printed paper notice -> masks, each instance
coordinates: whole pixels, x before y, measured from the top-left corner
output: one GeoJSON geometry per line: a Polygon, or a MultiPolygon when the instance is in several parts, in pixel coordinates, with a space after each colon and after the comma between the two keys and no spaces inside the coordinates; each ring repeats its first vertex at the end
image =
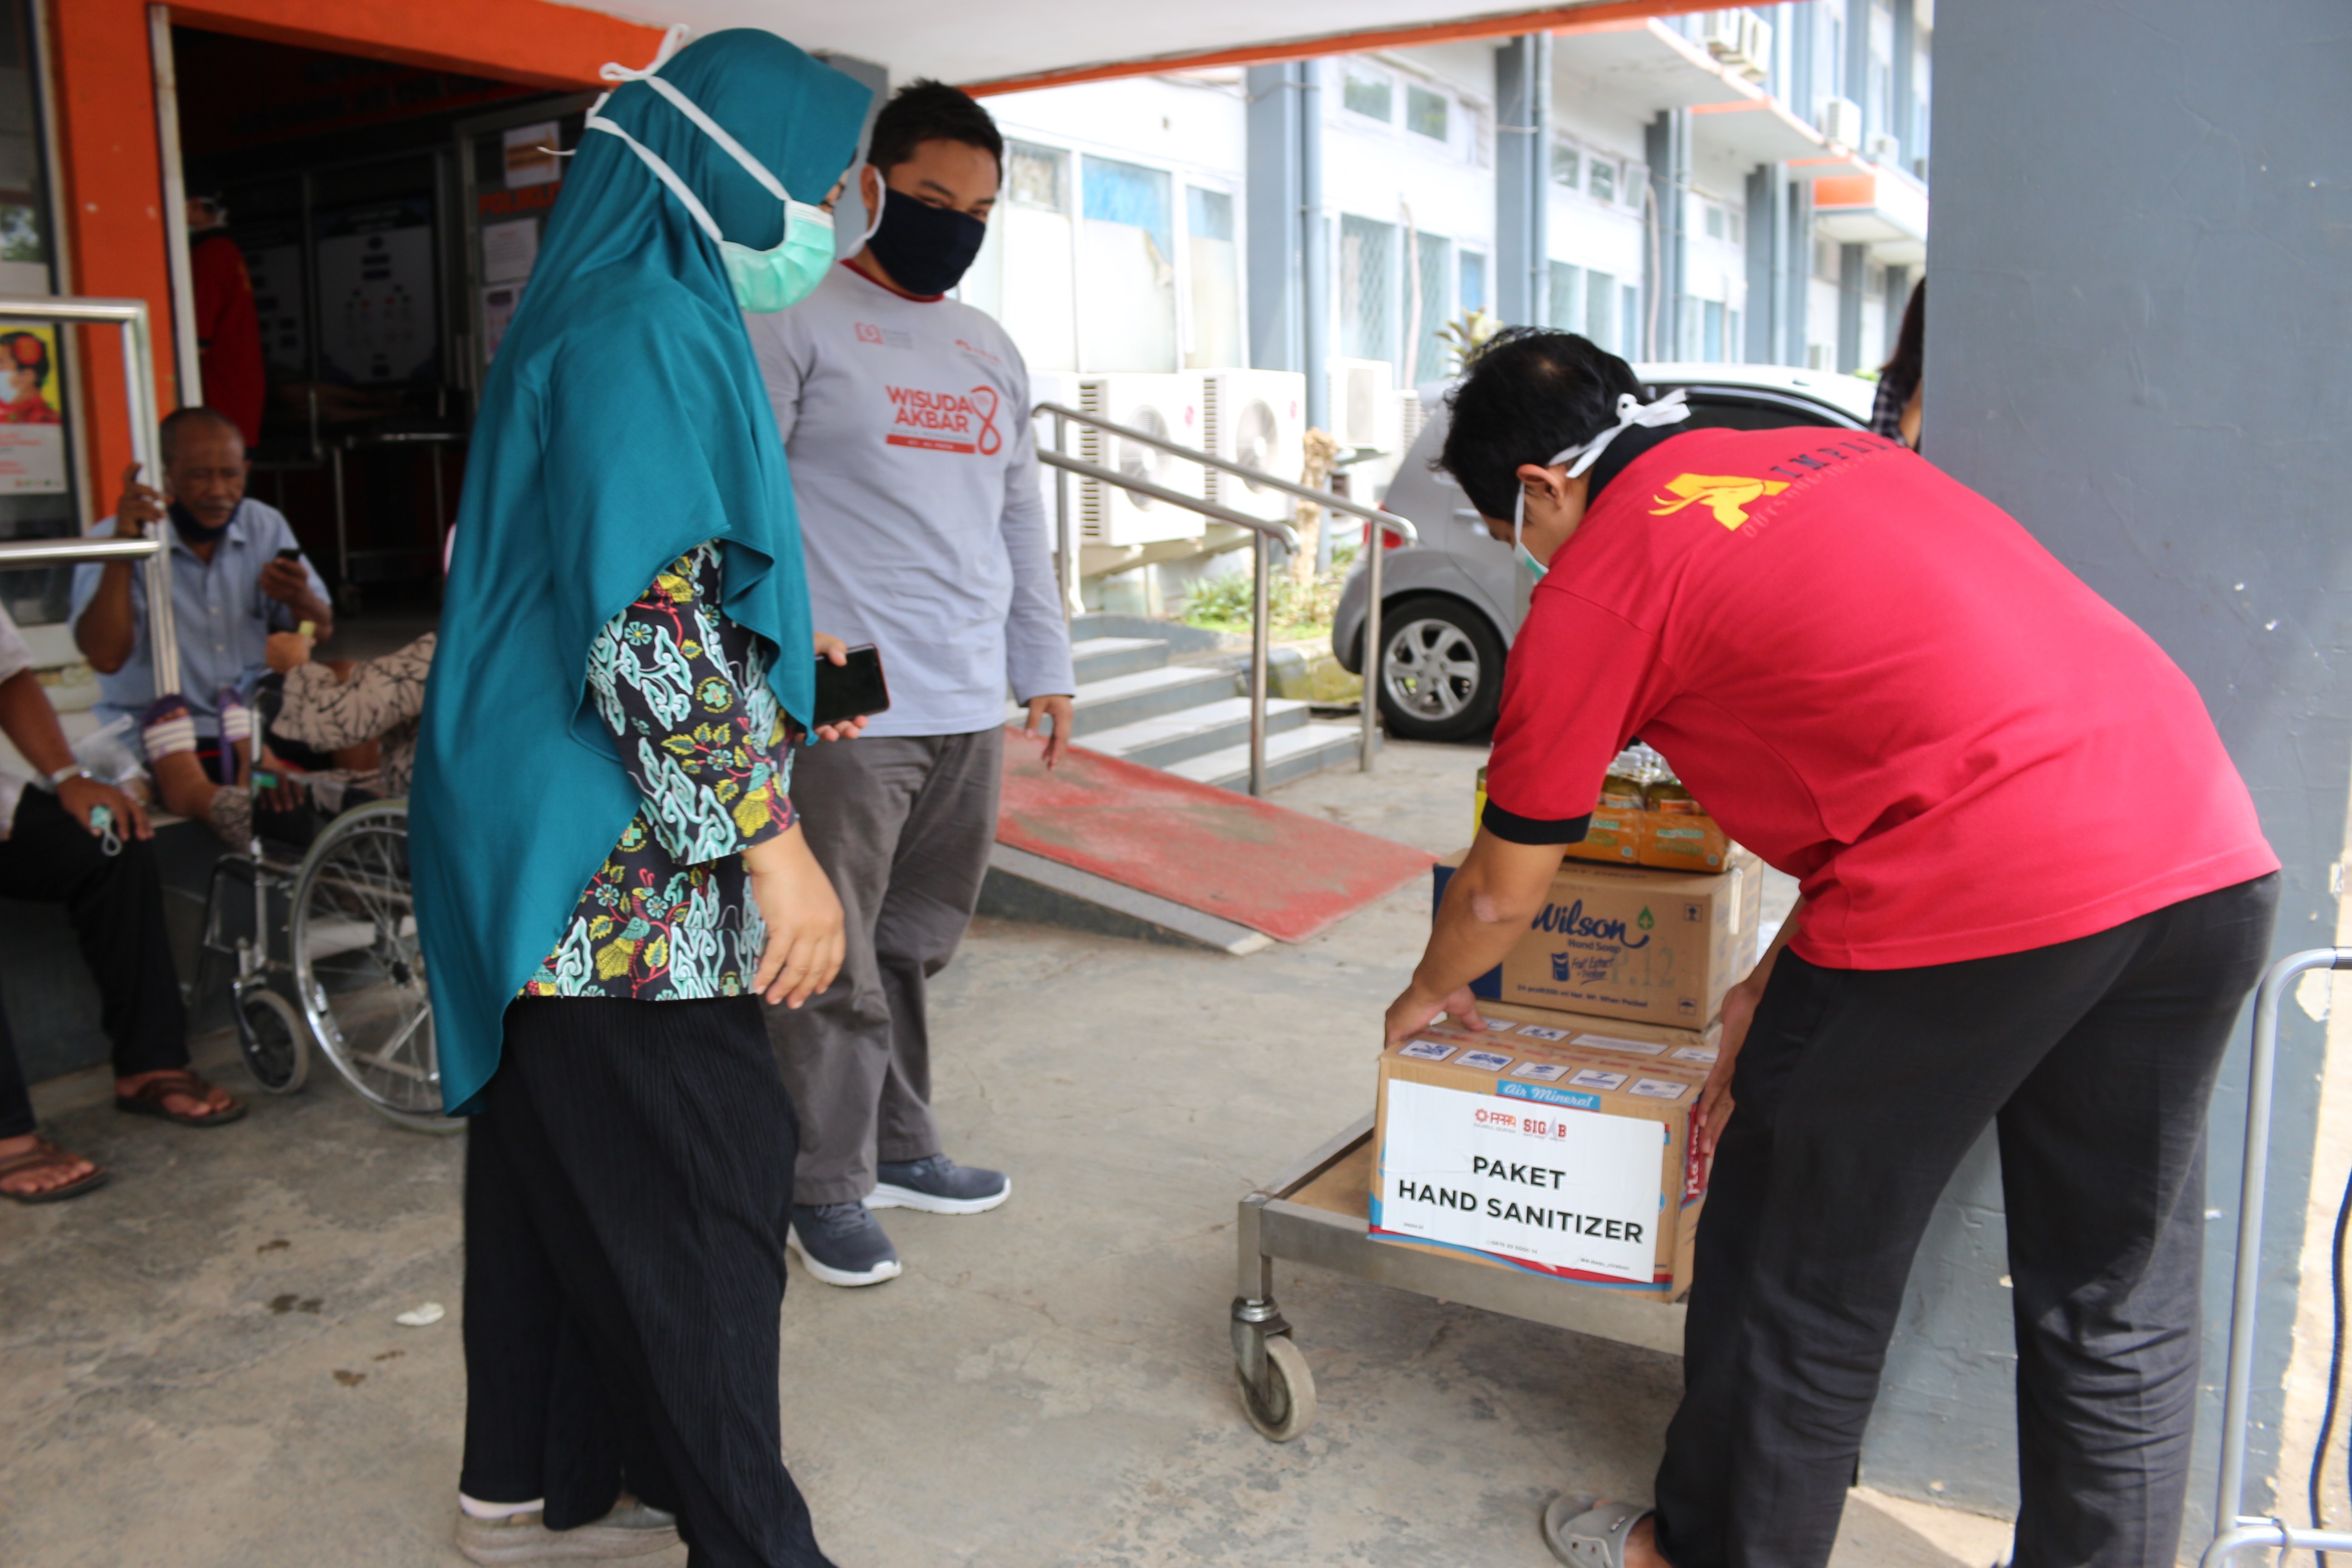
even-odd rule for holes
{"type": "Polygon", "coordinates": [[[1523,1104],[1436,1085],[1391,1081],[1380,1177],[1381,1232],[1486,1251],[1554,1270],[1648,1284],[1655,1279],[1664,1127],[1661,1122],[1547,1105],[1523,1104]]]}
{"type": "Polygon", "coordinates": [[[481,239],[484,280],[490,284],[518,282],[527,279],[535,264],[540,237],[540,224],[537,216],[527,216],[482,226],[481,239]]]}

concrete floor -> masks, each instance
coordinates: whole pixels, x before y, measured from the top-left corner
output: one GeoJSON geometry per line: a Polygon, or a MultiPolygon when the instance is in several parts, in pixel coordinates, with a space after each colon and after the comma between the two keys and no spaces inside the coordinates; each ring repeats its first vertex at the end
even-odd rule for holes
{"type": "MultiPolygon", "coordinates": [[[[1300,1441],[1268,1445],[1238,1415],[1227,1332],[1235,1200],[1369,1107],[1377,1025],[1426,931],[1426,885],[1412,884],[1313,942],[1244,959],[984,921],[936,989],[940,1108],[956,1155],[1015,1173],[1013,1203],[984,1217],[885,1216],[908,1266],[900,1280],[863,1291],[829,1289],[795,1270],[783,1317],[786,1454],[842,1568],[1036,1568],[1036,1564],[1544,1568],[1537,1511],[1565,1486],[1643,1497],[1678,1388],[1676,1360],[1288,1267],[1276,1290],[1319,1383],[1321,1415],[1300,1441]]],[[[447,1544],[462,1417],[457,1186],[463,1142],[399,1131],[373,1117],[321,1067],[306,1093],[258,1101],[242,1125],[198,1133],[112,1114],[102,1073],[75,1074],[35,1091],[50,1132],[114,1167],[109,1190],[56,1208],[0,1207],[0,1558],[11,1567],[457,1563],[447,1544]],[[393,1316],[431,1300],[451,1309],[436,1327],[402,1329],[393,1316]]],[[[1475,751],[1393,744],[1374,776],[1331,773],[1281,792],[1291,805],[1443,852],[1466,837],[1475,751]]],[[[2006,1548],[1999,1522],[1856,1492],[1837,1560],[1840,1568],[1985,1568],[2006,1548]]],[[[230,1043],[215,1037],[198,1054],[243,1089],[230,1043]]]]}

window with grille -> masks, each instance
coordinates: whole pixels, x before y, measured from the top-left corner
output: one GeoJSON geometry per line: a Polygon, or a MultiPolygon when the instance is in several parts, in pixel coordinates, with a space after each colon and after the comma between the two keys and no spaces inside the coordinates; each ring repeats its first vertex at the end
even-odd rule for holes
{"type": "Polygon", "coordinates": [[[1408,363],[1401,367],[1401,384],[1409,386],[1446,374],[1448,363],[1444,343],[1438,334],[1452,314],[1451,292],[1453,247],[1449,238],[1421,232],[1415,236],[1418,254],[1413,285],[1417,295],[1406,302],[1409,321],[1417,305],[1419,329],[1408,363]]]}
{"type": "Polygon", "coordinates": [[[1583,331],[1598,347],[1616,353],[1624,353],[1617,335],[1616,279],[1612,274],[1588,269],[1586,284],[1586,306],[1583,315],[1583,331]]]}
{"type": "Polygon", "coordinates": [[[1583,268],[1574,265],[1555,260],[1549,263],[1549,325],[1558,330],[1575,331],[1581,330],[1583,312],[1583,268]]]}
{"type": "Polygon", "coordinates": [[[1395,314],[1397,232],[1394,226],[1350,215],[1341,215],[1339,253],[1341,353],[1344,357],[1396,360],[1395,314]]]}
{"type": "Polygon", "coordinates": [[[1486,258],[1481,253],[1465,250],[1460,254],[1459,268],[1458,297],[1460,309],[1465,312],[1487,309],[1486,279],[1486,258]]]}

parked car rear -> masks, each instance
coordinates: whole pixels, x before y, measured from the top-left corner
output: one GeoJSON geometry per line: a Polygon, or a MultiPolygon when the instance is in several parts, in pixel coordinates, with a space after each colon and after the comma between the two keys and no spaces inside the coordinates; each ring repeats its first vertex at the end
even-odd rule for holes
{"type": "MultiPolygon", "coordinates": [[[[1431,466],[1445,437],[1448,410],[1433,401],[1427,422],[1402,464],[1382,505],[1416,523],[1422,542],[1389,549],[1383,563],[1381,641],[1385,649],[1375,688],[1388,733],[1407,740],[1452,741],[1481,733],[1492,723],[1499,705],[1504,658],[1517,628],[1519,602],[1510,544],[1494,540],[1458,484],[1431,466]]],[[[1654,364],[1634,366],[1653,398],[1680,386],[1692,410],[1687,427],[1760,428],[1809,425],[1847,429],[1867,428],[1874,387],[1858,377],[1765,365],[1654,364]]],[[[1331,634],[1334,654],[1349,672],[1361,674],[1367,567],[1360,557],[1343,587],[1331,634]]]]}

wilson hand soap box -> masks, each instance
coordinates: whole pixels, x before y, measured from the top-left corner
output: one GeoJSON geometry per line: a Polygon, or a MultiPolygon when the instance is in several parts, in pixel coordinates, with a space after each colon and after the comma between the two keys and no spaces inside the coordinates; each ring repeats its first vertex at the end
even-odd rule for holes
{"type": "MultiPolygon", "coordinates": [[[[1473,994],[1485,1000],[1696,1030],[1715,1019],[1724,994],[1751,966],[1762,889],[1761,864],[1746,850],[1734,848],[1723,873],[1683,872],[1564,861],[1529,931],[1499,966],[1472,983],[1473,994]]],[[[1434,870],[1437,904],[1467,850],[1440,860],[1434,870]]]]}
{"type": "Polygon", "coordinates": [[[1707,1162],[1695,1152],[1694,1126],[1701,1089],[1716,1055],[1716,1032],[1664,1030],[1502,1005],[1481,1009],[1488,1026],[1483,1035],[1444,1020],[1381,1057],[1370,1231],[1376,1239],[1463,1255],[1475,1260],[1664,1301],[1678,1300],[1688,1288],[1694,1237],[1706,1186],[1707,1162]]]}

